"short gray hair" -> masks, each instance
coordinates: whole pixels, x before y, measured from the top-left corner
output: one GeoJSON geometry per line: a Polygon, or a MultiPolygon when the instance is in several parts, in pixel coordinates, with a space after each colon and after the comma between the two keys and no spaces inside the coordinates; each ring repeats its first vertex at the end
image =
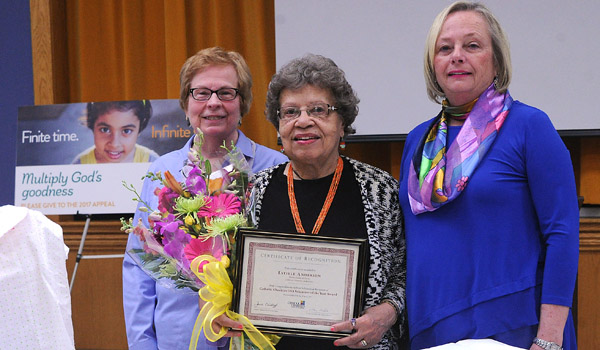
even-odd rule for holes
{"type": "Polygon", "coordinates": [[[284,89],[298,89],[307,85],[311,85],[331,91],[335,101],[334,103],[338,114],[342,119],[344,130],[344,136],[355,133],[355,129],[351,126],[358,114],[358,107],[359,99],[349,83],[346,79],[344,71],[337,66],[334,61],[329,58],[320,55],[308,54],[302,57],[294,59],[282,67],[272,78],[268,88],[265,113],[267,119],[279,130],[279,120],[277,112],[281,106],[279,100],[281,93],[284,89]]]}

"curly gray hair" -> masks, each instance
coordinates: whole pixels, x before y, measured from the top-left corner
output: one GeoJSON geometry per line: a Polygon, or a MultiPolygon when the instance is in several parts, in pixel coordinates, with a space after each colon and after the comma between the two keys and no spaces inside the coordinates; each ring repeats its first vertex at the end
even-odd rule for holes
{"type": "Polygon", "coordinates": [[[337,66],[334,61],[329,58],[320,55],[308,54],[302,57],[294,59],[282,67],[272,78],[268,88],[265,114],[267,119],[279,130],[279,120],[277,112],[281,106],[279,99],[281,94],[284,89],[298,89],[308,85],[330,90],[335,100],[335,106],[344,126],[344,136],[355,133],[355,129],[351,126],[358,114],[358,104],[360,100],[346,79],[344,71],[337,66]]]}

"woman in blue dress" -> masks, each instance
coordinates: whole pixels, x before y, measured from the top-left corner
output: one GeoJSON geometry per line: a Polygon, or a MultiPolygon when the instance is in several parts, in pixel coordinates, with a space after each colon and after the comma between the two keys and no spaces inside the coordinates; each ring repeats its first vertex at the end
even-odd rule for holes
{"type": "Polygon", "coordinates": [[[405,219],[407,254],[407,306],[411,349],[421,349],[466,339],[491,338],[506,344],[527,349],[576,349],[575,334],[570,310],[577,271],[579,218],[574,175],[568,151],[545,113],[512,98],[508,90],[511,77],[511,64],[508,41],[494,15],[481,3],[457,2],[444,9],[435,19],[428,36],[424,61],[427,91],[430,98],[443,106],[438,115],[416,127],[407,137],[401,165],[399,196],[405,219]]]}

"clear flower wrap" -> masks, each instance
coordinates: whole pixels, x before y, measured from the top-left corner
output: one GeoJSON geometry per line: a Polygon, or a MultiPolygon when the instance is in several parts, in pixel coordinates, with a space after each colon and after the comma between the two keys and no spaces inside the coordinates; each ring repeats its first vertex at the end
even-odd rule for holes
{"type": "Polygon", "coordinates": [[[205,303],[197,319],[189,349],[195,349],[199,334],[203,330],[207,339],[217,341],[223,337],[227,330],[215,333],[210,325],[213,319],[223,314],[244,324],[244,335],[230,342],[230,349],[274,349],[273,343],[278,338],[270,335],[265,336],[254,328],[247,318],[230,311],[232,288],[235,277],[231,262],[235,260],[236,235],[239,227],[252,227],[248,223],[251,169],[242,153],[233,145],[229,147],[223,144],[225,166],[215,171],[211,170],[211,163],[202,156],[201,149],[204,139],[202,133],[198,130],[186,164],[182,170],[184,181],[178,182],[169,171],[149,173],[144,177],[162,183],[163,187],[156,189],[154,193],[158,199],[158,208],[152,208],[143,201],[133,186],[124,183],[136,196],[135,200],[141,203],[138,209],[149,212],[148,218],[149,228],[140,222],[122,219],[122,230],[136,235],[142,244],[142,249],[133,249],[127,252],[146,273],[162,285],[184,293],[197,293],[205,303]]]}

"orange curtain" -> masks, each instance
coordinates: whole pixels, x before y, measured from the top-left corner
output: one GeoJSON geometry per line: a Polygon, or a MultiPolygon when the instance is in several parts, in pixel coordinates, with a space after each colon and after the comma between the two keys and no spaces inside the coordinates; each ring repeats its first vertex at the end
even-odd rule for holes
{"type": "Polygon", "coordinates": [[[205,47],[218,46],[239,52],[245,57],[253,75],[254,83],[254,102],[250,113],[243,119],[242,130],[252,139],[271,148],[277,149],[275,128],[266,121],[263,113],[268,83],[275,69],[274,0],[201,0],[195,1],[173,0],[68,0],[64,2],[54,1],[52,15],[54,28],[58,35],[65,38],[64,43],[55,37],[54,71],[67,75],[56,79],[56,90],[64,92],[55,103],[142,99],[179,99],[179,71],[186,58],[205,47]]]}

